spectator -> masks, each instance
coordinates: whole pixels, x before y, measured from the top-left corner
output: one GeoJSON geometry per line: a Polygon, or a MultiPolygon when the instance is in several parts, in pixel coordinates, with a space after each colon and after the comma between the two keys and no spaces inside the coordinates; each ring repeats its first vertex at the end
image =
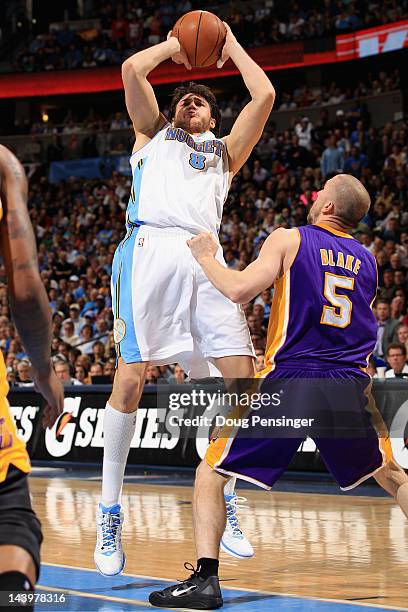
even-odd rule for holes
{"type": "Polygon", "coordinates": [[[383,357],[386,355],[389,344],[392,342],[395,330],[399,322],[390,318],[390,304],[384,300],[378,300],[374,309],[377,321],[377,341],[373,351],[376,356],[383,357]]]}
{"type": "Polygon", "coordinates": [[[329,175],[338,173],[343,171],[344,163],[344,155],[342,150],[336,144],[336,140],[335,136],[330,136],[328,141],[328,145],[323,152],[321,160],[321,170],[323,178],[327,178],[329,175]]]}
{"type": "Polygon", "coordinates": [[[186,375],[182,367],[178,364],[176,364],[174,370],[173,375],[169,377],[168,382],[172,384],[185,384],[186,375]]]}
{"type": "Polygon", "coordinates": [[[313,126],[308,117],[304,116],[301,120],[295,127],[295,133],[298,139],[299,146],[309,150],[311,149],[312,141],[312,134],[313,126]]]}
{"type": "Polygon", "coordinates": [[[62,382],[64,386],[67,385],[79,385],[82,383],[75,378],[71,377],[70,372],[70,367],[67,361],[57,360],[54,364],[54,368],[57,376],[62,382]]]}
{"type": "Polygon", "coordinates": [[[404,299],[400,296],[396,296],[392,299],[390,309],[390,316],[392,320],[398,322],[396,323],[401,323],[403,318],[404,299]]]}
{"type": "Polygon", "coordinates": [[[353,146],[351,150],[350,154],[347,158],[344,164],[344,168],[345,172],[349,173],[360,179],[362,175],[363,169],[367,168],[368,162],[366,155],[360,152],[358,146],[353,146]]]}
{"type": "Polygon", "coordinates": [[[255,361],[256,370],[257,372],[261,372],[265,367],[264,357],[263,354],[261,354],[256,356],[256,363],[255,361]]]}
{"type": "Polygon", "coordinates": [[[378,291],[378,297],[390,304],[392,299],[395,294],[395,284],[394,271],[391,269],[387,269],[383,272],[383,276],[381,286],[378,291]]]}
{"type": "Polygon", "coordinates": [[[152,385],[157,384],[160,377],[160,371],[158,367],[156,366],[151,365],[147,367],[146,371],[146,375],[145,384],[148,385],[152,385]]]}
{"type": "Polygon", "coordinates": [[[385,378],[394,378],[396,377],[403,378],[401,377],[408,378],[408,366],[406,362],[407,355],[407,351],[405,345],[397,343],[391,343],[387,349],[387,361],[390,367],[390,369],[386,371],[385,378]]]}
{"type": "Polygon", "coordinates": [[[75,347],[81,340],[79,336],[75,334],[75,327],[73,321],[70,319],[66,319],[63,323],[62,327],[63,331],[62,335],[62,339],[71,346],[75,347]]]}
{"type": "Polygon", "coordinates": [[[89,373],[89,379],[91,384],[95,384],[94,376],[95,377],[103,376],[104,372],[103,364],[99,362],[97,362],[92,364],[89,373]]]}
{"type": "Polygon", "coordinates": [[[92,353],[94,342],[92,339],[93,333],[92,326],[88,323],[87,323],[81,327],[80,338],[81,342],[77,345],[83,354],[84,353],[87,355],[93,354],[92,353]]]}
{"type": "Polygon", "coordinates": [[[81,329],[85,323],[85,319],[84,318],[80,316],[80,308],[79,304],[75,303],[69,305],[69,313],[70,319],[74,326],[74,332],[77,336],[80,333],[81,329]]]}
{"type": "Polygon", "coordinates": [[[94,363],[103,363],[105,360],[104,356],[105,352],[105,346],[101,341],[97,341],[93,343],[92,348],[92,359],[94,363]]]}
{"type": "Polygon", "coordinates": [[[400,344],[404,344],[405,346],[408,340],[408,325],[402,324],[400,325],[399,325],[396,331],[397,341],[400,344]]]}
{"type": "Polygon", "coordinates": [[[87,377],[87,372],[83,365],[76,365],[75,368],[75,376],[76,380],[80,382],[82,384],[88,384],[86,383],[87,377]]]}
{"type": "Polygon", "coordinates": [[[32,380],[31,375],[30,368],[31,370],[30,362],[24,359],[18,363],[17,370],[17,376],[15,381],[18,387],[22,387],[33,386],[34,384],[32,380]]]}
{"type": "Polygon", "coordinates": [[[254,304],[259,304],[263,306],[264,310],[264,318],[269,319],[272,300],[272,297],[271,290],[269,289],[262,291],[261,295],[256,298],[254,304]]]}
{"type": "Polygon", "coordinates": [[[115,358],[110,358],[104,365],[103,373],[104,375],[109,377],[112,383],[114,378],[116,366],[116,362],[115,358]]]}

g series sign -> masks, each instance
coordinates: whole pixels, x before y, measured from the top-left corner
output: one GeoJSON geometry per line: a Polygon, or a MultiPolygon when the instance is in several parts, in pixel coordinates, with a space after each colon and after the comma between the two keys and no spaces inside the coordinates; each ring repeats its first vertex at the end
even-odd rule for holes
{"type": "MultiPolygon", "coordinates": [[[[64,412],[51,430],[43,430],[40,417],[42,399],[35,392],[24,389],[10,391],[9,401],[19,434],[26,443],[33,462],[37,460],[101,464],[103,445],[103,419],[105,403],[109,394],[110,388],[86,387],[80,390],[76,387],[66,389],[64,412]]],[[[219,412],[216,404],[206,414],[205,424],[186,426],[182,424],[186,411],[182,407],[170,410],[168,396],[173,390],[184,391],[186,387],[170,387],[167,396],[153,386],[146,388],[141,400],[136,419],[136,428],[129,455],[128,464],[184,466],[195,466],[204,455],[212,428],[211,422],[219,412]]],[[[408,469],[408,381],[394,379],[374,383],[374,394],[381,413],[390,430],[392,447],[395,458],[403,468],[408,469]]],[[[313,441],[308,438],[301,446],[291,467],[300,470],[324,470],[313,441]]]]}
{"type": "MultiPolygon", "coordinates": [[[[19,434],[26,444],[32,461],[41,460],[88,463],[102,463],[104,407],[109,393],[101,392],[95,388],[78,391],[78,387],[73,387],[73,394],[67,389],[64,405],[64,411],[55,424],[52,429],[42,429],[40,416],[42,399],[36,393],[16,390],[9,393],[9,401],[19,434]]],[[[183,442],[180,427],[169,425],[169,418],[175,413],[163,408],[155,408],[156,393],[150,391],[144,394],[137,412],[136,427],[129,456],[129,463],[137,464],[176,465],[185,465],[185,452],[183,460],[182,453],[183,442]]],[[[194,465],[194,458],[198,459],[194,444],[190,444],[192,451],[190,455],[191,465],[194,465]]]]}

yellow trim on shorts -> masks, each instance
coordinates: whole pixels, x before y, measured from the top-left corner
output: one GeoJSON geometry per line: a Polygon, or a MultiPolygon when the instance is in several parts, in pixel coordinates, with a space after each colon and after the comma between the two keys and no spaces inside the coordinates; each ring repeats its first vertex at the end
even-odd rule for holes
{"type": "Polygon", "coordinates": [[[274,369],[275,365],[274,361],[277,353],[283,347],[286,340],[287,329],[289,320],[290,298],[290,268],[285,274],[276,281],[268,329],[267,346],[267,351],[265,355],[265,367],[260,373],[260,377],[264,377],[274,369]]]}
{"type": "MultiPolygon", "coordinates": [[[[240,428],[237,424],[235,427],[232,423],[231,425],[226,425],[221,429],[216,438],[211,440],[205,455],[205,459],[208,465],[213,469],[221,465],[224,460],[228,455],[233,441],[240,428]]],[[[228,419],[238,420],[244,418],[251,409],[250,407],[238,405],[229,412],[227,416],[228,419]]]]}

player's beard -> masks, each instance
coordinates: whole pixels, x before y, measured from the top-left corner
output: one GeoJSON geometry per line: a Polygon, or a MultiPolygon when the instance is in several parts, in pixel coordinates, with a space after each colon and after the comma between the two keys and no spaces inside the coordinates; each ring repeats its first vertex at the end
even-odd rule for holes
{"type": "Polygon", "coordinates": [[[187,119],[182,118],[174,122],[174,126],[182,129],[190,134],[200,134],[210,130],[210,124],[207,124],[202,118],[195,116],[197,117],[191,117],[185,118],[187,119]]]}

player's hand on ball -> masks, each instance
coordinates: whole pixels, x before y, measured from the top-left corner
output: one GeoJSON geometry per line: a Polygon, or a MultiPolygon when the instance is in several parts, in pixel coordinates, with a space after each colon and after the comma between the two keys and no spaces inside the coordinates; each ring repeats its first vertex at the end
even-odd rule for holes
{"type": "Polygon", "coordinates": [[[187,56],[183,48],[180,44],[179,40],[174,36],[172,36],[172,31],[170,31],[167,36],[167,40],[168,40],[172,37],[176,40],[179,48],[179,51],[172,55],[171,58],[176,64],[183,64],[190,71],[192,67],[188,60],[187,56]]]}
{"type": "Polygon", "coordinates": [[[187,241],[187,244],[191,250],[193,255],[197,261],[205,257],[215,257],[216,254],[219,247],[219,245],[212,233],[202,233],[187,241]]]}
{"type": "Polygon", "coordinates": [[[227,31],[225,42],[222,50],[220,59],[217,62],[217,68],[222,68],[225,62],[229,59],[230,55],[230,50],[231,46],[237,43],[237,40],[228,24],[225,22],[223,22],[225,27],[227,31]]]}

